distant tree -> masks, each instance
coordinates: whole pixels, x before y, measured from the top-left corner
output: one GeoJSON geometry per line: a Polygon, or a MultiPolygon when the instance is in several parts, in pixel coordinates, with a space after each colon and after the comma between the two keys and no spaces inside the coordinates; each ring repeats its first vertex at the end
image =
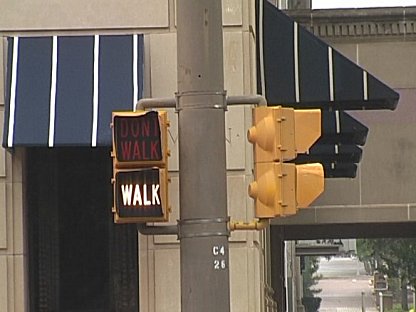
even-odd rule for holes
{"type": "Polygon", "coordinates": [[[357,239],[357,255],[360,261],[363,262],[367,273],[370,275],[373,275],[375,270],[376,270],[378,259],[377,251],[375,246],[376,240],[368,239],[357,239]]]}
{"type": "Polygon", "coordinates": [[[401,301],[403,310],[408,310],[407,297],[407,285],[416,286],[416,239],[397,239],[390,238],[386,239],[362,239],[357,241],[357,253],[360,260],[366,263],[370,269],[371,275],[376,269],[380,272],[383,273],[392,278],[399,278],[401,282],[401,290],[402,296],[401,301]]]}
{"type": "Polygon", "coordinates": [[[319,280],[322,276],[316,272],[319,270],[319,258],[315,256],[304,256],[303,259],[303,270],[302,274],[303,280],[303,295],[302,302],[305,308],[305,312],[314,312],[318,311],[320,306],[321,298],[314,296],[323,290],[313,287],[317,285],[319,280]]]}
{"type": "Polygon", "coordinates": [[[304,258],[304,270],[302,275],[303,277],[303,296],[306,297],[312,297],[316,294],[320,293],[322,289],[317,289],[313,287],[318,284],[319,280],[322,277],[317,272],[319,268],[319,258],[315,256],[307,256],[305,257],[304,258]]]}

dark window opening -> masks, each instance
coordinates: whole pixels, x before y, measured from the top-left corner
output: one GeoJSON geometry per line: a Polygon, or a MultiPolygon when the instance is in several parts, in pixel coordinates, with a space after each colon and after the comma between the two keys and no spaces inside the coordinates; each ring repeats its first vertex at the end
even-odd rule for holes
{"type": "Polygon", "coordinates": [[[29,256],[28,260],[30,311],[91,312],[138,311],[137,233],[134,225],[117,225],[113,223],[111,210],[112,202],[111,178],[112,174],[110,152],[108,148],[56,148],[52,149],[42,148],[30,148],[26,151],[25,174],[25,205],[27,213],[28,241],[29,256]]]}

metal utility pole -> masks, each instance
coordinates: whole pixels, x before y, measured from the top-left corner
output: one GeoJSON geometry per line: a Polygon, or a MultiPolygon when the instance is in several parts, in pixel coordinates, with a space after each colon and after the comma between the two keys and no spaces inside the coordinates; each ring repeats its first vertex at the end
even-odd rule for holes
{"type": "Polygon", "coordinates": [[[223,62],[222,0],[177,0],[177,59],[178,82],[177,105],[179,129],[180,181],[180,212],[179,231],[181,266],[181,300],[182,312],[210,312],[214,311],[225,312],[230,311],[228,226],[226,180],[225,123],[226,101],[224,87],[223,62]]]}

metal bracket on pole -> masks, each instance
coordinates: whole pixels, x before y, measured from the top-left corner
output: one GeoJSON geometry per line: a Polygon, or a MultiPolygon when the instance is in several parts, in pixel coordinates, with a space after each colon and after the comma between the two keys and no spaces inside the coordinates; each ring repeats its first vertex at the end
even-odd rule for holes
{"type": "Polygon", "coordinates": [[[262,230],[266,228],[270,223],[270,219],[257,219],[259,220],[254,220],[250,222],[240,221],[230,221],[229,223],[229,227],[230,231],[241,230],[262,230]]]}
{"type": "Polygon", "coordinates": [[[176,99],[172,97],[173,98],[144,98],[139,100],[136,105],[135,110],[144,110],[147,108],[172,108],[176,107],[176,99]]]}
{"type": "Polygon", "coordinates": [[[264,96],[260,95],[244,95],[242,96],[228,96],[227,99],[227,105],[250,105],[267,106],[267,101],[264,96]]]}
{"type": "MultiPolygon", "coordinates": [[[[182,237],[205,236],[213,236],[212,232],[207,231],[202,233],[198,233],[198,235],[190,234],[183,234],[184,232],[179,233],[178,225],[158,226],[152,226],[145,223],[138,223],[137,226],[137,230],[143,235],[177,235],[182,237]]],[[[228,232],[223,229],[219,232],[217,228],[214,232],[214,235],[225,236],[223,235],[230,236],[230,231],[245,230],[255,230],[259,231],[265,229],[270,223],[270,219],[264,219],[254,220],[249,222],[245,221],[230,221],[228,217],[228,220],[224,220],[228,222],[228,232]]],[[[218,224],[224,222],[222,219],[202,219],[197,221],[193,220],[185,220],[179,221],[183,224],[190,225],[195,225],[199,227],[202,224],[214,223],[218,224]]]]}
{"type": "MultiPolygon", "coordinates": [[[[181,94],[177,93],[175,98],[144,98],[139,100],[136,105],[135,110],[141,110],[157,108],[176,108],[177,111],[180,110],[179,103],[179,97],[186,96],[191,96],[191,93],[185,94],[181,94]]],[[[226,109],[227,105],[250,105],[267,106],[267,102],[265,98],[261,95],[253,95],[231,96],[226,96],[225,91],[224,93],[212,92],[211,95],[221,96],[225,97],[226,104],[223,104],[219,106],[215,105],[211,105],[208,107],[217,108],[222,108],[226,109]]],[[[196,95],[193,91],[194,97],[196,95]]],[[[201,93],[198,94],[201,95],[201,93]]]]}
{"type": "Polygon", "coordinates": [[[226,95],[226,91],[219,92],[207,91],[190,91],[186,92],[176,92],[176,112],[185,108],[200,109],[208,109],[210,108],[227,110],[226,95]],[[203,96],[204,101],[200,102],[201,96],[203,96]]]}
{"type": "Polygon", "coordinates": [[[143,235],[178,235],[178,227],[177,225],[167,226],[150,226],[145,223],[141,223],[137,224],[137,230],[143,235]]]}
{"type": "Polygon", "coordinates": [[[183,220],[179,220],[180,230],[178,234],[178,238],[191,238],[200,237],[223,236],[230,236],[230,232],[227,226],[228,221],[229,223],[229,218],[213,218],[209,219],[197,219],[183,220]]]}

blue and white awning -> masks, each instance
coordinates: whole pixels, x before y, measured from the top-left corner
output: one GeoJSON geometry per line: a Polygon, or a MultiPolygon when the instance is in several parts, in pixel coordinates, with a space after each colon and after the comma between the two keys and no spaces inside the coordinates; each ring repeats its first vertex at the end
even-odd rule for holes
{"type": "Polygon", "coordinates": [[[368,128],[345,112],[351,110],[373,110],[386,109],[395,110],[399,100],[399,94],[362,68],[342,55],[326,43],[309,32],[267,0],[256,0],[256,18],[257,34],[256,38],[257,56],[257,91],[266,97],[268,105],[279,105],[297,108],[319,108],[323,111],[322,118],[322,135],[312,148],[307,155],[301,155],[294,161],[298,163],[320,162],[324,165],[325,177],[356,177],[357,165],[361,158],[360,146],[365,144],[368,128]]]}
{"type": "Polygon", "coordinates": [[[92,36],[15,37],[8,38],[8,51],[5,116],[3,146],[8,148],[16,146],[111,146],[111,111],[116,110],[133,110],[137,100],[142,97],[143,87],[143,35],[96,35],[92,36]]]}
{"type": "Polygon", "coordinates": [[[257,52],[258,90],[267,97],[268,103],[290,106],[297,108],[317,108],[333,110],[389,109],[394,110],[398,104],[399,94],[362,68],[338,52],[329,45],[309,32],[266,0],[257,0],[257,52]]]}

